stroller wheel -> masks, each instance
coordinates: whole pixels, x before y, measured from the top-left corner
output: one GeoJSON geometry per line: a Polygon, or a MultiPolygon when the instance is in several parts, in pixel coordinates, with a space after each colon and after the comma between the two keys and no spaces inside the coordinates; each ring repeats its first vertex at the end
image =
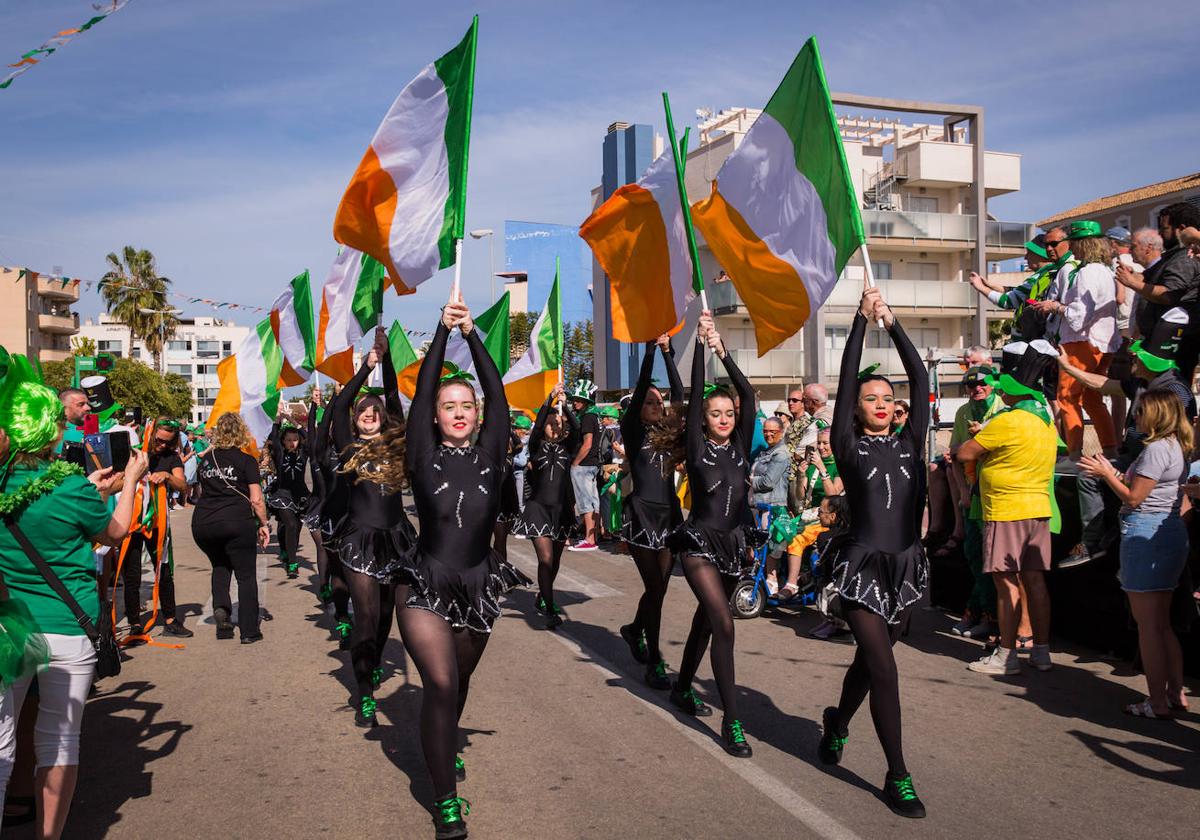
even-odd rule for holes
{"type": "Polygon", "coordinates": [[[766,604],[768,594],[764,586],[759,583],[757,579],[751,578],[739,581],[730,598],[731,609],[735,618],[747,619],[759,616],[762,612],[766,604]]]}

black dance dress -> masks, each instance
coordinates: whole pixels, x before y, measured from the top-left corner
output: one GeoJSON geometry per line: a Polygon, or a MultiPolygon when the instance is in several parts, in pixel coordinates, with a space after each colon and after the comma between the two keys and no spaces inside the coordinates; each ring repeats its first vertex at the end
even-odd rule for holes
{"type": "MultiPolygon", "coordinates": [[[[368,463],[360,465],[357,475],[339,472],[338,476],[345,489],[345,510],[335,528],[333,547],[344,568],[373,577],[383,584],[405,583],[403,571],[409,564],[417,535],[404,510],[401,488],[378,483],[369,478],[374,465],[368,463]]],[[[368,378],[370,370],[364,362],[354,377],[343,387],[328,409],[332,443],[343,464],[348,462],[354,448],[362,444],[353,434],[350,410],[358,393],[368,378]]],[[[403,411],[398,397],[397,382],[388,353],[382,359],[386,398],[386,411],[392,423],[403,422],[403,411]]],[[[325,506],[330,514],[337,513],[332,504],[341,500],[327,498],[325,506]]]]}
{"type": "Polygon", "coordinates": [[[523,510],[513,523],[512,534],[529,538],[548,537],[555,541],[566,541],[579,536],[570,471],[573,455],[578,449],[581,437],[579,421],[569,405],[563,406],[564,416],[569,430],[565,437],[556,442],[549,441],[544,434],[544,427],[553,409],[548,398],[539,411],[528,441],[529,459],[525,480],[532,491],[523,510]]]}
{"type": "Polygon", "coordinates": [[[924,451],[929,420],[927,372],[920,356],[896,320],[889,331],[910,382],[910,418],[898,435],[858,435],[854,427],[859,388],[857,379],[867,320],[857,313],[848,336],[842,362],[831,432],[831,444],[851,511],[852,530],[832,540],[826,552],[833,584],[841,596],[883,617],[889,623],[897,623],[903,609],[920,599],[928,583],[928,563],[919,537],[926,490],[924,451]]]}
{"type": "Polygon", "coordinates": [[[748,502],[750,468],[749,451],[753,438],[755,423],[755,394],[748,381],[727,352],[722,361],[740,399],[740,409],[733,434],[724,445],[716,445],[705,435],[703,426],[704,398],[704,348],[699,345],[694,349],[686,434],[687,455],[686,461],[692,504],[690,518],[668,539],[668,546],[677,554],[701,556],[713,563],[723,575],[739,577],[754,565],[753,547],[761,541],[762,534],[755,529],[748,502]]]}
{"type": "MultiPolygon", "coordinates": [[[[646,347],[638,381],[620,423],[620,427],[633,487],[632,492],[625,502],[620,538],[629,545],[658,551],[666,547],[668,537],[679,528],[683,521],[682,513],[674,482],[675,470],[670,460],[670,454],[655,449],[648,440],[648,429],[641,419],[641,412],[651,385],[656,343],[651,341],[646,347]]],[[[683,401],[683,387],[674,360],[673,352],[664,351],[663,355],[670,385],[670,400],[674,406],[683,401]]]]}
{"type": "Polygon", "coordinates": [[[281,424],[277,419],[268,438],[276,473],[276,478],[270,491],[266,495],[267,506],[276,511],[293,511],[300,517],[307,512],[311,495],[305,474],[309,459],[309,450],[304,439],[297,448],[290,450],[283,446],[282,440],[284,431],[281,424]]]}
{"type": "Polygon", "coordinates": [[[440,323],[421,367],[410,411],[411,422],[407,438],[407,461],[421,530],[407,575],[411,585],[406,607],[429,610],[445,618],[454,627],[488,634],[501,611],[499,597],[513,587],[531,582],[492,549],[493,529],[499,510],[509,432],[508,406],[500,376],[475,329],[466,338],[485,399],[483,423],[476,445],[453,447],[439,442],[436,429],[437,397],[449,330],[440,323]]]}
{"type": "Polygon", "coordinates": [[[504,477],[501,489],[501,503],[497,521],[506,523],[514,521],[520,513],[520,506],[513,462],[515,456],[523,446],[519,436],[514,429],[510,429],[507,446],[504,477]]]}

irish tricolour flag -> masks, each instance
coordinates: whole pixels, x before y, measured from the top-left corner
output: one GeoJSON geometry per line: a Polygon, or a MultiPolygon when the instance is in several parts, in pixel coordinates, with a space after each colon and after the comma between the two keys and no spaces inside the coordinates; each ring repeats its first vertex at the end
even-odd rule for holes
{"type": "Polygon", "coordinates": [[[719,169],[710,197],[692,206],[693,219],[720,265],[728,272],[754,323],[760,356],[794,334],[825,300],[849,258],[866,240],[815,39],[810,38],[794,61],[784,79],[740,145],[719,169]]]}
{"type": "Polygon", "coordinates": [[[455,264],[455,241],[463,238],[468,156],[478,21],[476,17],[465,37],[454,49],[427,67],[403,89],[384,118],[345,193],[334,220],[334,239],[373,257],[386,267],[389,279],[398,293],[409,293],[439,270],[455,264]]]}
{"type": "Polygon", "coordinates": [[[344,384],[354,375],[353,354],[356,343],[370,330],[378,325],[382,310],[382,296],[386,278],[386,270],[381,263],[368,255],[348,247],[342,249],[335,260],[323,288],[315,355],[316,369],[344,384]]]}
{"type": "Polygon", "coordinates": [[[272,304],[270,318],[273,334],[282,352],[283,364],[278,383],[279,388],[287,387],[301,384],[308,380],[315,367],[316,339],[309,272],[307,270],[291,281],[287,288],[272,304]]]}
{"type": "Polygon", "coordinates": [[[264,319],[241,342],[233,355],[225,358],[218,365],[219,391],[206,425],[211,428],[219,416],[228,412],[241,414],[257,444],[261,446],[270,432],[276,416],[280,396],[277,384],[283,365],[283,356],[273,334],[271,319],[264,319]]]}
{"type": "Polygon", "coordinates": [[[517,360],[503,377],[507,399],[512,408],[537,412],[560,378],[563,350],[563,337],[558,270],[546,304],[532,328],[528,350],[517,360]]]}

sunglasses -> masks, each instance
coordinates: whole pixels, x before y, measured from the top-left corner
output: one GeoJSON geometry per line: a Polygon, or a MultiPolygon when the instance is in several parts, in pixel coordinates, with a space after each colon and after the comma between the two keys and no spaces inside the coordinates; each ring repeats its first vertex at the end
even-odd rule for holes
{"type": "Polygon", "coordinates": [[[1068,241],[1066,238],[1056,240],[1046,240],[1044,244],[1046,248],[1051,248],[1068,241]]]}
{"type": "Polygon", "coordinates": [[[894,411],[894,416],[904,416],[907,412],[903,409],[897,407],[894,411]]]}
{"type": "Polygon", "coordinates": [[[790,403],[803,402],[803,398],[793,398],[789,397],[786,402],[790,403]]]}

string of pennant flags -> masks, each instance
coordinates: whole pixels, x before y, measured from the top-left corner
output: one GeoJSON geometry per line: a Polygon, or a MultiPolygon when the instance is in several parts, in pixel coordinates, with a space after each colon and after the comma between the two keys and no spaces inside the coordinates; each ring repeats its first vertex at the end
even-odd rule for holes
{"type": "MultiPolygon", "coordinates": [[[[17,273],[17,282],[27,277],[33,280],[44,277],[50,281],[60,283],[62,288],[74,287],[89,291],[107,286],[120,288],[125,285],[117,281],[93,280],[46,274],[26,268],[14,269],[5,267],[0,269],[3,274],[17,273]]],[[[175,292],[166,292],[169,297],[195,305],[205,305],[215,309],[261,313],[267,311],[265,307],[189,295],[185,293],[175,292]]]]}
{"type": "Polygon", "coordinates": [[[0,90],[8,88],[16,78],[41,62],[79,36],[127,5],[131,0],[112,0],[107,3],[92,3],[92,10],[97,13],[84,23],[76,27],[62,30],[36,48],[24,53],[17,62],[8,65],[12,69],[0,83],[0,90]]]}

